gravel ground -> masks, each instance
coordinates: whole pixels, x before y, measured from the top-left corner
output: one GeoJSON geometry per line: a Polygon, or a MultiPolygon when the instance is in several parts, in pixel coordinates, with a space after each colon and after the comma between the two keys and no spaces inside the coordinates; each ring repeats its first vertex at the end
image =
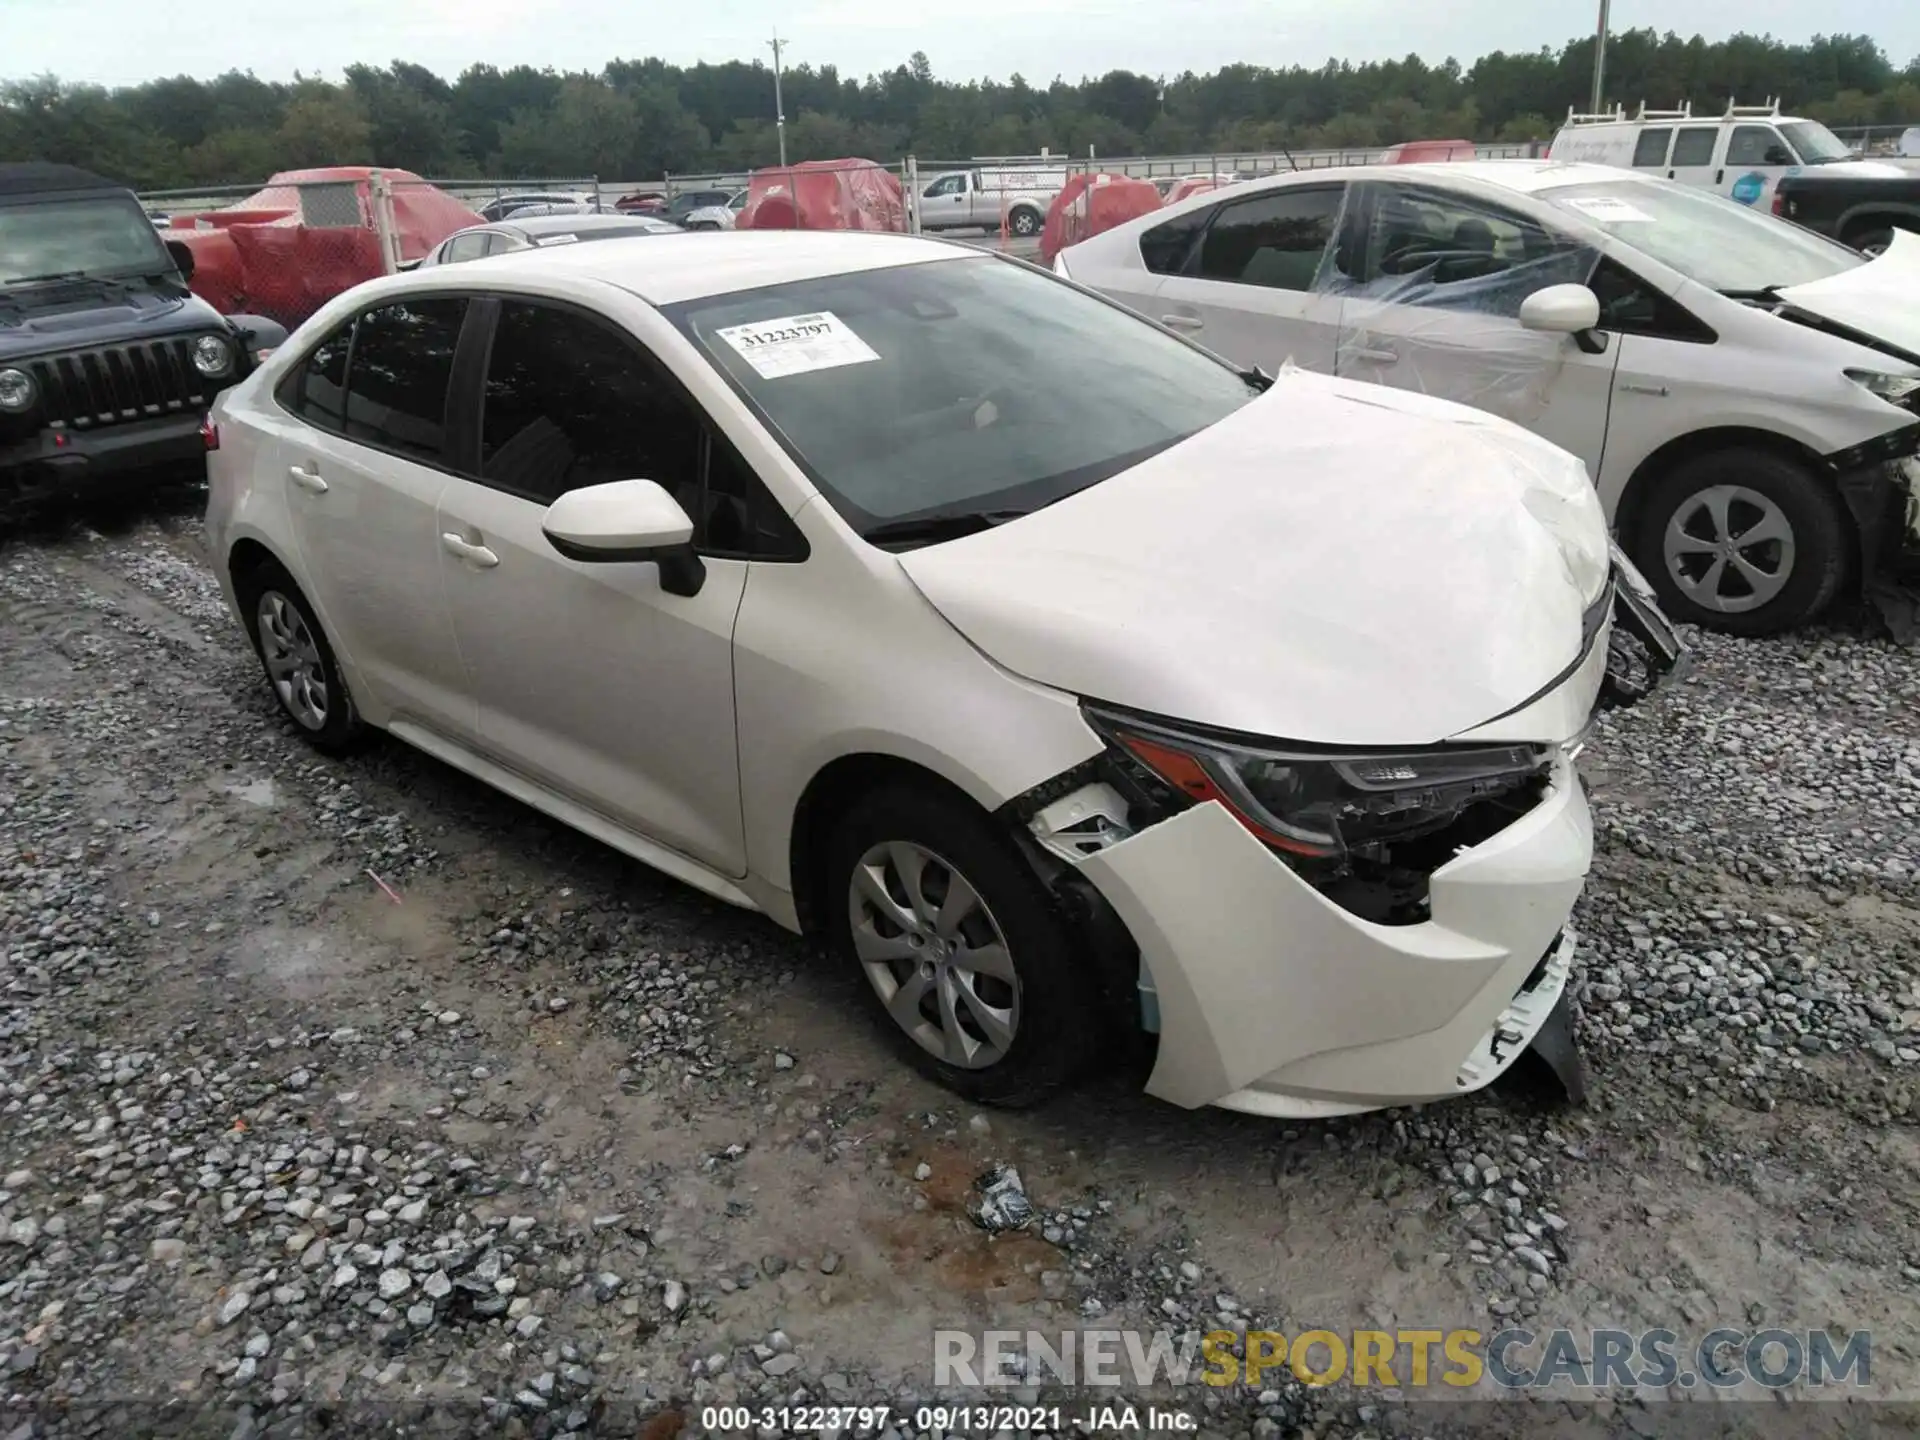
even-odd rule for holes
{"type": "MultiPolygon", "coordinates": [[[[1835,631],[1758,644],[1702,637],[1691,674],[1654,704],[1605,718],[1588,751],[1603,853],[1580,912],[1582,1028],[1596,1091],[1586,1110],[1555,1109],[1524,1076],[1457,1104],[1299,1127],[1168,1108],[1109,1078],[1032,1115],[974,1114],[891,1063],[843,977],[778,929],[654,875],[392,742],[343,763],[317,759],[280,722],[205,565],[193,496],[144,516],[67,521],[0,545],[0,1366],[0,1435],[373,1433],[672,1435],[716,1402],[886,1404],[900,1413],[929,1398],[935,1326],[1405,1327],[1864,1328],[1874,1332],[1870,1396],[1920,1398],[1920,1109],[1920,654],[1835,631]],[[1015,1163],[1040,1213],[1031,1231],[988,1238],[964,1214],[972,1179],[993,1162],[1015,1163]]],[[[1448,1432],[1444,1407],[1410,1416],[1373,1394],[1285,1385],[1185,1395],[1180,1403],[1217,1437],[1448,1432]]],[[[1600,1430],[1651,1435],[1660,1395],[1606,1411],[1600,1430]]]]}

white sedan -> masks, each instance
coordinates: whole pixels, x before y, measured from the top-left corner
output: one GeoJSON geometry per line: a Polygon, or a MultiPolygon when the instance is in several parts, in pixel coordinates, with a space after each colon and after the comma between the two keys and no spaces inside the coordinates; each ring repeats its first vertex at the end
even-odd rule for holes
{"type": "Polygon", "coordinates": [[[965,246],[887,235],[738,232],[542,249],[368,283],[329,303],[212,411],[208,537],[226,593],[288,717],[323,750],[381,729],[687,883],[821,941],[863,976],[876,1014],[913,1062],[975,1101],[1032,1103],[1131,1036],[1158,1037],[1148,1090],[1176,1104],[1312,1117],[1461,1094],[1489,1083],[1531,1043],[1571,1065],[1562,995],[1593,838],[1574,756],[1607,677],[1615,604],[1656,651],[1672,640],[1616,561],[1580,463],[1517,428],[1474,412],[1317,376],[1244,373],[1039,269],[965,246]]]}
{"type": "MultiPolygon", "coordinates": [[[[1847,580],[1877,599],[1891,582],[1910,497],[1920,485],[1920,237],[1904,237],[1876,261],[1811,232],[1690,186],[1602,166],[1513,160],[1315,170],[1255,180],[1159,210],[1062,251],[1057,269],[1243,365],[1298,366],[1466,403],[1520,424],[1584,459],[1618,533],[1675,618],[1749,635],[1776,632],[1819,615],[1847,580]]],[[[1890,624],[1904,624],[1911,605],[1897,596],[1884,600],[1890,624]]]]}

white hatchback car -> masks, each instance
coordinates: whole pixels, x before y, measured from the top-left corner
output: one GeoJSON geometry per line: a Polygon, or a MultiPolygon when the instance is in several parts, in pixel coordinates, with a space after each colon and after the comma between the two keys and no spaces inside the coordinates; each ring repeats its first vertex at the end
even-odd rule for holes
{"type": "MultiPolygon", "coordinates": [[[[1849,579],[1872,596],[1887,582],[1920,465],[1920,237],[1904,237],[1875,261],[1798,227],[1691,187],[1606,167],[1522,160],[1306,171],[1218,190],[1117,227],[1063,251],[1055,268],[1242,365],[1272,368],[1284,363],[1467,403],[1521,424],[1584,459],[1620,537],[1674,618],[1750,635],[1780,631],[1817,615],[1849,579]]],[[[1896,625],[1904,599],[1883,607],[1896,625]]]]}
{"type": "Polygon", "coordinates": [[[327,305],[212,411],[208,539],[226,591],[288,716],[324,749],[375,726],[704,891],[822,940],[865,976],[874,1006],[913,1060],[972,1099],[1034,1101],[1126,1033],[1158,1035],[1149,1091],[1176,1103],[1314,1116],[1454,1095],[1485,1085],[1532,1042],[1571,1064],[1562,996],[1593,838],[1573,756],[1608,678],[1615,607],[1666,664],[1673,635],[1617,560],[1580,463],[1516,427],[1462,408],[1307,374],[1250,375],[1037,268],[954,244],[883,235],[737,232],[535,250],[367,283],[327,305]]]}

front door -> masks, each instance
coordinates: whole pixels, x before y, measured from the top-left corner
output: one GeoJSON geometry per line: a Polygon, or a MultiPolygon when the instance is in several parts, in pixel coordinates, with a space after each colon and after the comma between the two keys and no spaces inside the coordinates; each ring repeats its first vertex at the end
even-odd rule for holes
{"type": "Polygon", "coordinates": [[[711,440],[703,416],[660,366],[632,338],[602,319],[547,303],[509,299],[499,303],[482,404],[478,477],[450,481],[439,504],[439,565],[459,650],[478,707],[481,745],[492,757],[584,806],[729,876],[746,872],[733,697],[732,633],[750,567],[746,560],[708,557],[703,587],[691,597],[666,592],[654,563],[581,563],[561,557],[541,532],[546,506],[568,490],[617,480],[651,479],[666,487],[701,524],[711,440]]]}
{"type": "Polygon", "coordinates": [[[409,299],[369,311],[315,348],[281,394],[296,416],[279,428],[278,457],[303,570],[315,593],[309,595],[338,650],[348,657],[379,703],[397,715],[461,739],[471,739],[474,711],[437,580],[437,506],[446,484],[445,417],[450,378],[466,305],[460,298],[409,299]]]}
{"type": "Polygon", "coordinates": [[[1333,373],[1342,303],[1339,295],[1324,287],[1325,271],[1334,264],[1334,238],[1342,223],[1344,184],[1282,187],[1219,206],[1180,270],[1165,277],[1146,312],[1239,366],[1259,366],[1271,375],[1289,360],[1307,370],[1333,373]]]}
{"type": "Polygon", "coordinates": [[[920,207],[922,229],[960,228],[972,220],[968,190],[968,176],[962,172],[941,177],[925,188],[922,194],[920,207]]]}
{"type": "Polygon", "coordinates": [[[1764,210],[1770,208],[1773,191],[1780,178],[1797,165],[1796,155],[1776,127],[1766,123],[1734,124],[1728,131],[1723,165],[1716,169],[1714,188],[1740,203],[1764,210]]]}
{"type": "Polygon", "coordinates": [[[1531,332],[1519,324],[1520,305],[1529,295],[1550,285],[1588,282],[1600,257],[1580,243],[1506,207],[1441,188],[1369,181],[1363,271],[1345,298],[1341,321],[1338,373],[1350,378],[1402,388],[1470,405],[1515,422],[1579,456],[1596,476],[1602,464],[1617,346],[1589,355],[1569,335],[1531,332]]]}

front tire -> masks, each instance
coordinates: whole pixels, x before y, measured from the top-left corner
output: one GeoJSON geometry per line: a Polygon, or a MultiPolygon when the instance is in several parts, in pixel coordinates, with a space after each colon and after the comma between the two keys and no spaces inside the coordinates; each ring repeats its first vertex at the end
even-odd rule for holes
{"type": "Polygon", "coordinates": [[[1104,1028],[1096,976],[1075,964],[1067,932],[1026,861],[972,804],[929,788],[892,787],[860,797],[840,820],[830,841],[823,899],[832,951],[859,973],[876,1016],[903,1057],[922,1073],[973,1102],[1012,1109],[1036,1105],[1084,1071],[1104,1028]]]}
{"type": "Polygon", "coordinates": [[[326,753],[344,753],[363,738],[365,729],[323,629],[311,605],[287,571],[276,561],[264,560],[235,579],[235,590],[247,629],[270,686],[282,710],[307,742],[326,753]]]}
{"type": "Polygon", "coordinates": [[[1837,593],[1846,569],[1847,532],[1837,494],[1802,465],[1769,450],[1735,448],[1702,455],[1677,466],[1655,482],[1642,510],[1632,550],[1671,618],[1747,637],[1777,634],[1817,618],[1837,593]]]}

